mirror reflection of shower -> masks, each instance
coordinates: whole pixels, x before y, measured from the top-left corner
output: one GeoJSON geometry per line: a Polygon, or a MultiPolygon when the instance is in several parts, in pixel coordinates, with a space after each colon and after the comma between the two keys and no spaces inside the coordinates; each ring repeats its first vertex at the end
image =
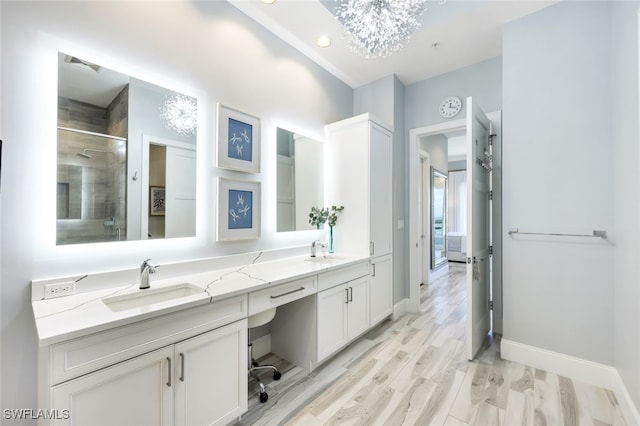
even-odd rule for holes
{"type": "Polygon", "coordinates": [[[64,127],[58,127],[58,155],[57,244],[71,244],[87,242],[121,241],[126,235],[126,138],[119,137],[64,127]]]}

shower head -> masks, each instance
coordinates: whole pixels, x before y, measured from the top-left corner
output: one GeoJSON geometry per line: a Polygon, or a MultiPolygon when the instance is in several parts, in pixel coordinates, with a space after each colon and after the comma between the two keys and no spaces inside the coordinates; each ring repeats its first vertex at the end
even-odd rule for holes
{"type": "Polygon", "coordinates": [[[82,152],[77,153],[77,155],[82,157],[85,158],[90,159],[91,157],[90,155],[85,152],[86,150],[82,152]]]}

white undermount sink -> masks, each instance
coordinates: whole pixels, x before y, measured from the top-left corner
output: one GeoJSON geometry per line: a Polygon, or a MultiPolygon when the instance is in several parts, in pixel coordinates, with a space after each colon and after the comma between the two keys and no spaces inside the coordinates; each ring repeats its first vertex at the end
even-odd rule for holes
{"type": "Polygon", "coordinates": [[[140,290],[132,293],[117,295],[103,298],[102,301],[111,311],[116,312],[124,311],[129,309],[138,308],[158,303],[174,300],[204,292],[205,291],[201,288],[188,283],[181,283],[170,286],[140,290]]]}
{"type": "Polygon", "coordinates": [[[324,256],[320,255],[315,257],[310,257],[304,260],[311,262],[325,264],[329,264],[342,261],[346,259],[345,257],[333,255],[328,255],[324,256]]]}

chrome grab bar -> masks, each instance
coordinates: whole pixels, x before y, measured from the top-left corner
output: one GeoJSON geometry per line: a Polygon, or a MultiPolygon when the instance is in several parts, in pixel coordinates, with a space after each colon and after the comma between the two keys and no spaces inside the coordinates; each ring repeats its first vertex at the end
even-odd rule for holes
{"type": "Polygon", "coordinates": [[[554,236],[579,237],[588,237],[592,238],[594,237],[598,238],[607,239],[607,232],[604,230],[593,230],[592,234],[583,234],[561,233],[552,233],[530,232],[523,232],[516,228],[511,228],[508,232],[509,235],[519,234],[526,235],[531,235],[554,236]]]}

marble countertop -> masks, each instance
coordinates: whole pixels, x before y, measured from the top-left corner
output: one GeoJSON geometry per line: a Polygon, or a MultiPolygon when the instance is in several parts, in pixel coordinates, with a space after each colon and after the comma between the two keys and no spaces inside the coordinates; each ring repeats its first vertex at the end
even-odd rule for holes
{"type": "Polygon", "coordinates": [[[155,280],[151,277],[151,290],[160,289],[183,283],[187,283],[203,291],[166,301],[114,312],[103,302],[104,298],[130,294],[134,296],[150,290],[140,290],[138,282],[80,293],[71,296],[31,301],[40,345],[45,346],[143,320],[202,305],[235,296],[245,294],[271,286],[275,286],[296,279],[307,277],[367,260],[367,256],[332,256],[328,261],[321,258],[310,260],[309,256],[291,257],[263,262],[258,262],[193,274],[155,280]]]}

